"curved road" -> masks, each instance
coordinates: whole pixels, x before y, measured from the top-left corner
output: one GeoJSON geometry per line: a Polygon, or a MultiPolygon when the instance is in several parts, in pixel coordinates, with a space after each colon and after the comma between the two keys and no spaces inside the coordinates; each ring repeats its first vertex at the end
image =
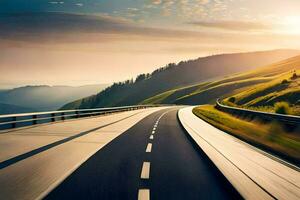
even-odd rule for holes
{"type": "Polygon", "coordinates": [[[156,112],[148,116],[111,142],[96,153],[76,170],[44,199],[128,199],[132,200],[137,199],[183,199],[187,200],[194,199],[241,199],[241,197],[231,185],[206,156],[192,141],[181,126],[177,118],[177,109],[171,108],[156,112]]]}

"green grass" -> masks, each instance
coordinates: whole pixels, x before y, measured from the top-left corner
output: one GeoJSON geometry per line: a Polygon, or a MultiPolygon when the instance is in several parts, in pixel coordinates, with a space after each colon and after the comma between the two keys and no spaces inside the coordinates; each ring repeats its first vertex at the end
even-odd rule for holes
{"type": "Polygon", "coordinates": [[[82,101],[82,99],[80,99],[75,101],[74,101],[70,103],[66,104],[62,107],[58,110],[71,110],[75,108],[79,108],[80,105],[82,101]]]}
{"type": "Polygon", "coordinates": [[[158,95],[156,95],[143,101],[141,104],[162,104],[167,97],[168,97],[176,91],[177,90],[171,90],[166,92],[165,92],[158,95]]]}
{"type": "Polygon", "coordinates": [[[257,78],[253,78],[245,80],[238,80],[225,82],[223,81],[217,81],[207,85],[205,87],[199,88],[195,91],[182,97],[178,98],[176,102],[181,103],[181,102],[185,102],[189,103],[193,101],[194,101],[195,98],[201,98],[203,99],[209,97],[213,103],[215,102],[216,98],[220,98],[224,96],[228,96],[230,95],[239,89],[248,87],[254,84],[259,84],[257,83],[265,82],[270,79],[260,78],[261,77],[257,78]],[[213,97],[212,99],[209,95],[210,95],[214,96],[213,97]],[[213,95],[216,94],[218,95],[213,95]]]}
{"type": "Polygon", "coordinates": [[[265,109],[264,106],[273,106],[274,102],[283,101],[287,98],[292,105],[300,95],[300,78],[295,80],[291,80],[292,75],[294,70],[298,70],[296,74],[300,74],[300,55],[265,67],[243,73],[233,75],[228,77],[213,81],[170,90],[159,94],[153,97],[146,99],[141,103],[164,103],[187,104],[195,104],[193,105],[201,104],[214,103],[217,98],[225,98],[233,96],[236,98],[236,104],[239,106],[253,107],[254,109],[261,108],[265,109]]]}
{"type": "Polygon", "coordinates": [[[300,138],[299,134],[295,134],[300,130],[294,130],[294,132],[289,132],[285,131],[283,127],[279,124],[275,122],[272,122],[268,124],[263,124],[256,120],[249,121],[242,119],[236,117],[227,113],[220,111],[216,109],[211,105],[207,105],[194,108],[193,113],[204,120],[216,127],[241,139],[250,143],[254,145],[275,153],[285,158],[287,158],[297,163],[300,163],[300,138]]]}
{"type": "MultiPolygon", "coordinates": [[[[227,105],[245,108],[254,110],[270,112],[276,112],[276,104],[280,102],[284,102],[290,106],[286,106],[287,111],[281,114],[286,114],[299,115],[299,107],[298,103],[300,98],[300,77],[293,77],[294,72],[290,71],[279,76],[268,82],[255,85],[255,87],[252,87],[238,93],[223,100],[223,103],[227,105]],[[230,101],[234,97],[234,102],[230,101]]],[[[300,70],[298,70],[296,74],[300,74],[300,70]]]]}
{"type": "Polygon", "coordinates": [[[289,115],[293,114],[290,108],[290,105],[286,102],[278,102],[274,104],[274,108],[276,113],[281,114],[285,114],[289,115]]]}
{"type": "Polygon", "coordinates": [[[174,103],[183,96],[187,95],[204,87],[210,84],[210,82],[205,82],[203,83],[197,84],[184,87],[181,87],[164,92],[149,98],[143,101],[141,104],[165,104],[174,103]]]}
{"type": "Polygon", "coordinates": [[[199,84],[186,87],[179,88],[167,91],[147,99],[142,102],[142,104],[152,104],[169,103],[184,104],[199,103],[195,98],[201,99],[204,103],[214,103],[217,98],[223,95],[229,95],[238,91],[242,88],[246,88],[248,86],[259,83],[268,81],[270,78],[264,78],[258,77],[260,78],[252,78],[248,80],[241,80],[229,82],[218,81],[212,82],[207,82],[199,84]]]}
{"type": "Polygon", "coordinates": [[[271,102],[272,98],[277,98],[284,95],[296,92],[300,92],[300,86],[299,88],[300,80],[299,82],[300,79],[292,80],[290,79],[292,75],[293,74],[289,72],[273,78],[271,81],[255,85],[255,87],[250,88],[239,93],[235,95],[234,96],[236,100],[236,104],[240,105],[245,104],[248,106],[258,105],[261,104],[271,102]],[[287,80],[287,83],[283,83],[282,84],[283,80],[287,80]]]}

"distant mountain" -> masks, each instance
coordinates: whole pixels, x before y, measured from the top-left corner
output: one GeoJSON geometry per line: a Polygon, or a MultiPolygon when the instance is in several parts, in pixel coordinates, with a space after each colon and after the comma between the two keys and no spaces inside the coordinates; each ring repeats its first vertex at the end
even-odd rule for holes
{"type": "Polygon", "coordinates": [[[300,54],[300,51],[294,50],[275,50],[271,51],[255,52],[245,53],[227,54],[210,56],[188,61],[183,61],[177,64],[170,63],[165,67],[156,70],[150,74],[141,74],[134,80],[128,80],[124,82],[115,83],[98,94],[69,103],[62,107],[62,109],[81,108],[89,108],[115,106],[129,105],[142,103],[145,100],[166,91],[194,84],[205,81],[212,80],[244,71],[255,69],[261,66],[269,64],[300,54]]]}
{"type": "MultiPolygon", "coordinates": [[[[62,106],[66,103],[72,101],[97,93],[109,85],[103,84],[98,85],[89,85],[76,87],[66,86],[49,86],[45,85],[37,86],[28,86],[16,88],[9,90],[4,90],[0,91],[0,103],[5,104],[14,105],[15,107],[14,111],[18,112],[17,107],[21,107],[26,108],[32,111],[39,111],[56,110],[62,106]]],[[[18,111],[23,112],[23,108],[18,111]]],[[[0,112],[1,115],[5,112],[0,112]]]]}
{"type": "Polygon", "coordinates": [[[9,114],[20,113],[33,112],[33,110],[29,108],[22,107],[13,105],[0,103],[0,113],[3,114],[9,114]]]}

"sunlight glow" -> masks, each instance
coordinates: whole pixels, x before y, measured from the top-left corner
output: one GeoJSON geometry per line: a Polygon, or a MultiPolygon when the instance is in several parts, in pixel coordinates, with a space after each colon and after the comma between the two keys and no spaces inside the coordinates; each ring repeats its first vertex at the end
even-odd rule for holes
{"type": "Polygon", "coordinates": [[[289,34],[300,34],[300,16],[288,16],[286,17],[285,17],[283,21],[283,25],[285,30],[283,31],[289,34]]]}

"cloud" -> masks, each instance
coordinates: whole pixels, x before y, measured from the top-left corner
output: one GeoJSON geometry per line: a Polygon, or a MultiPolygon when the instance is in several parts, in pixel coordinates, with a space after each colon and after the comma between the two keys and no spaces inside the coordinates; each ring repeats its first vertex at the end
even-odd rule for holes
{"type": "Polygon", "coordinates": [[[195,21],[188,24],[190,24],[202,27],[209,28],[226,30],[243,31],[259,31],[270,30],[272,27],[269,25],[262,23],[258,22],[242,21],[195,21]]]}
{"type": "Polygon", "coordinates": [[[224,6],[222,2],[214,0],[153,0],[149,1],[150,6],[146,7],[148,8],[156,8],[160,9],[162,16],[168,17],[173,16],[171,17],[175,17],[179,20],[196,19],[203,18],[207,18],[207,13],[213,10],[217,12],[217,9],[221,10],[224,6]]]}
{"type": "Polygon", "coordinates": [[[50,1],[49,4],[64,4],[64,2],[62,1],[50,1]]]}
{"type": "Polygon", "coordinates": [[[201,5],[206,5],[210,3],[210,0],[196,0],[196,3],[203,4],[201,5]]]}
{"type": "Polygon", "coordinates": [[[152,0],[152,3],[158,5],[162,3],[162,0],[152,0]]]}
{"type": "Polygon", "coordinates": [[[68,41],[73,40],[78,40],[77,36],[80,34],[81,38],[84,37],[88,38],[92,35],[98,35],[99,39],[101,34],[111,37],[131,37],[156,38],[158,39],[163,38],[167,39],[178,38],[205,37],[210,37],[211,34],[184,30],[176,30],[143,26],[138,25],[131,21],[123,18],[110,16],[105,14],[97,15],[88,15],[67,13],[51,12],[45,13],[31,13],[9,14],[4,14],[0,15],[0,38],[25,41],[27,40],[32,41],[55,41],[64,40],[68,41]]]}
{"type": "Polygon", "coordinates": [[[42,39],[47,37],[51,37],[55,38],[55,36],[63,37],[65,33],[66,35],[81,33],[105,33],[128,32],[130,28],[129,22],[122,18],[114,18],[104,14],[98,15],[88,15],[67,13],[53,12],[43,12],[39,13],[29,13],[7,14],[0,14],[0,38],[7,38],[24,40],[29,39],[42,39]]]}
{"type": "MultiPolygon", "coordinates": [[[[267,26],[254,23],[242,22],[192,22],[191,24],[204,27],[231,30],[244,30],[239,32],[221,31],[199,30],[192,30],[164,28],[158,28],[141,25],[138,25],[132,21],[118,17],[113,17],[107,14],[89,15],[66,13],[49,12],[47,13],[32,13],[10,14],[0,14],[0,36],[1,40],[11,41],[6,45],[17,45],[16,42],[25,42],[34,45],[40,45],[45,43],[58,44],[73,43],[108,44],[116,44],[120,42],[124,42],[128,43],[132,42],[136,43],[137,41],[144,42],[184,43],[185,44],[195,43],[204,44],[236,44],[253,43],[253,41],[264,43],[266,39],[277,41],[295,41],[299,39],[299,36],[295,37],[279,35],[275,35],[267,32],[256,34],[250,34],[245,30],[250,30],[266,29],[267,26]]],[[[0,47],[3,47],[3,43],[0,42],[0,47]]]]}

